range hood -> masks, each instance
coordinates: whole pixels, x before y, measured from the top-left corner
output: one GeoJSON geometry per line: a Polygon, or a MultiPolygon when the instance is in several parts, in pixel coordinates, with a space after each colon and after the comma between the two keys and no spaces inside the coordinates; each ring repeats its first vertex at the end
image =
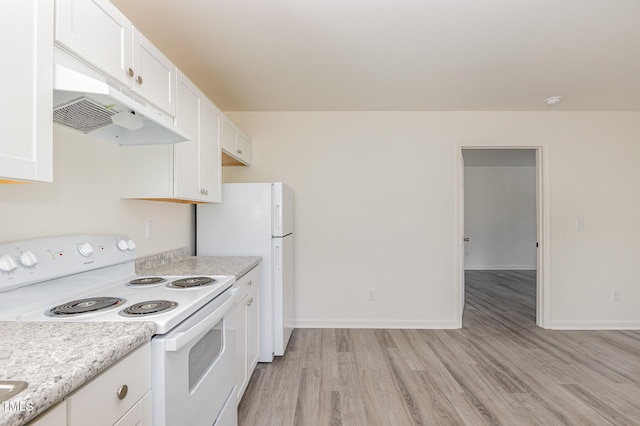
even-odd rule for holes
{"type": "Polygon", "coordinates": [[[121,87],[66,53],[57,49],[54,56],[54,66],[53,121],[97,138],[104,139],[123,145],[170,144],[190,140],[192,135],[173,124],[172,118],[161,112],[153,110],[126,88],[121,87]]]}

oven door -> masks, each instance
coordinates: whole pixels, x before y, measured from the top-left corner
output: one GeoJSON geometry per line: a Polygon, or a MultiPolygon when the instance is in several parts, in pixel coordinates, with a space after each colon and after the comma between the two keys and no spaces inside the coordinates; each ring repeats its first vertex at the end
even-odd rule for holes
{"type": "Polygon", "coordinates": [[[179,325],[166,334],[155,336],[152,340],[152,382],[153,426],[162,426],[191,425],[189,426],[233,425],[237,422],[235,393],[235,325],[233,321],[232,309],[238,295],[236,287],[221,294],[179,325]]]}

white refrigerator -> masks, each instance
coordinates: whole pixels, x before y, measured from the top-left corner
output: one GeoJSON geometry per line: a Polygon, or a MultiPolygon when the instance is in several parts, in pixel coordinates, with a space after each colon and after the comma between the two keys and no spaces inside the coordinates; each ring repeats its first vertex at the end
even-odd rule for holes
{"type": "Polygon", "coordinates": [[[231,183],[222,185],[222,204],[199,204],[196,210],[196,255],[201,256],[262,256],[260,294],[260,362],[272,362],[274,357],[283,355],[293,330],[294,293],[293,230],[293,191],[281,182],[275,183],[231,183]]]}

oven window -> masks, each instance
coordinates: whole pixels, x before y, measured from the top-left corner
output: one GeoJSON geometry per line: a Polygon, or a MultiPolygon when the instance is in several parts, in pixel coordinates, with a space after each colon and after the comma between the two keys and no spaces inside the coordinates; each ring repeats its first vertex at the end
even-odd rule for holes
{"type": "Polygon", "coordinates": [[[224,324],[224,319],[220,321],[192,347],[189,354],[189,391],[193,389],[216,361],[223,349],[223,336],[224,324]]]}

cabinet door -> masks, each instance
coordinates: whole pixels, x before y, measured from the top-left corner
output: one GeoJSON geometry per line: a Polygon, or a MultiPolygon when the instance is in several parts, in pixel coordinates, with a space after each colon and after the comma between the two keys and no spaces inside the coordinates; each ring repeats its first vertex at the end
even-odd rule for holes
{"type": "Polygon", "coordinates": [[[258,278],[257,278],[249,295],[249,299],[247,302],[248,309],[247,316],[247,360],[248,378],[249,380],[257,364],[259,355],[259,348],[260,338],[259,334],[260,318],[260,313],[259,309],[260,303],[260,295],[258,278]]]}
{"type": "Polygon", "coordinates": [[[208,99],[204,98],[201,103],[200,134],[200,181],[202,192],[204,195],[204,201],[209,202],[221,202],[221,153],[219,132],[220,126],[220,118],[221,114],[215,106],[208,99]]]}
{"type": "Polygon", "coordinates": [[[236,138],[237,130],[234,124],[225,116],[223,116],[221,143],[221,147],[229,154],[234,155],[236,148],[236,138]]]}
{"type": "Polygon", "coordinates": [[[35,419],[29,423],[29,426],[67,426],[67,414],[66,407],[67,409],[66,401],[63,401],[50,408],[42,414],[35,419]]]}
{"type": "Polygon", "coordinates": [[[251,163],[251,143],[248,137],[242,132],[238,130],[237,134],[235,155],[241,162],[247,165],[251,163]]]}
{"type": "Polygon", "coordinates": [[[199,144],[200,112],[200,91],[179,71],[177,90],[176,124],[192,135],[193,140],[174,144],[174,198],[198,201],[202,199],[200,180],[199,144]]]}
{"type": "Polygon", "coordinates": [[[234,309],[234,316],[236,328],[236,382],[237,400],[240,401],[248,382],[247,355],[247,308],[248,294],[245,294],[236,305],[234,309]]]}
{"type": "Polygon", "coordinates": [[[176,68],[170,60],[166,57],[152,44],[134,27],[133,30],[133,77],[132,88],[155,106],[172,116],[175,116],[175,96],[176,68]]]}
{"type": "Polygon", "coordinates": [[[142,426],[151,425],[152,412],[151,391],[149,391],[145,396],[138,401],[129,411],[114,424],[114,426],[142,426]]]}
{"type": "Polygon", "coordinates": [[[2,0],[0,4],[0,26],[5,36],[0,38],[0,47],[6,62],[0,71],[3,100],[0,104],[0,126],[2,133],[0,140],[0,183],[14,180],[40,181],[52,182],[53,136],[52,118],[53,108],[53,2],[33,0],[2,0]]]}
{"type": "Polygon", "coordinates": [[[120,11],[107,0],[56,0],[55,40],[60,45],[65,47],[100,70],[128,86],[132,85],[129,70],[132,66],[132,25],[120,11]]]}

